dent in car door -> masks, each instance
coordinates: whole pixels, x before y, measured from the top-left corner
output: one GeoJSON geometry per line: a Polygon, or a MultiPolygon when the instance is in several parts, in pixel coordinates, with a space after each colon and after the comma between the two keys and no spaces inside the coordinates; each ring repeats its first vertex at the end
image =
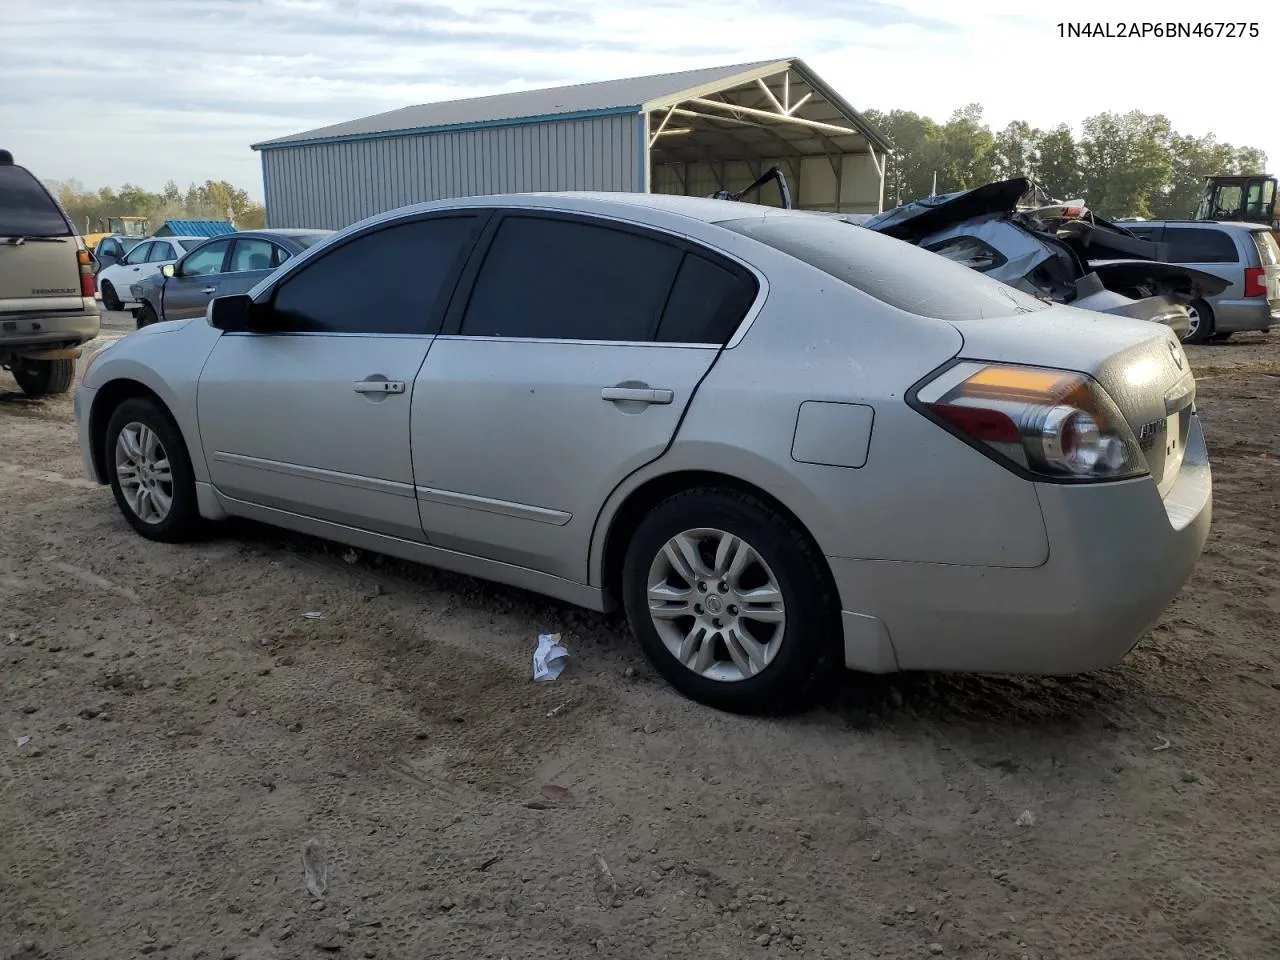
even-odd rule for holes
{"type": "Polygon", "coordinates": [[[656,330],[685,250],[668,239],[583,220],[523,215],[506,217],[498,224],[464,311],[456,308],[445,329],[457,331],[436,339],[415,385],[412,419],[414,469],[424,529],[432,544],[586,583],[590,536],[601,505],[620,480],[666,450],[700,381],[714,363],[723,340],[710,344],[655,343],[656,330]]]}
{"type": "Polygon", "coordinates": [[[201,245],[187,255],[175,265],[175,276],[166,278],[162,290],[162,320],[172,320],[203,315],[210,299],[218,295],[219,280],[230,246],[230,239],[218,239],[201,245]]]}

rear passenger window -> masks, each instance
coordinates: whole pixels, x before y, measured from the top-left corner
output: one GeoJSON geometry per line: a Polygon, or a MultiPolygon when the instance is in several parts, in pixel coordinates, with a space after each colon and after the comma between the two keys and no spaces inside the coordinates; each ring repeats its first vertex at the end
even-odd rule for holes
{"type": "Polygon", "coordinates": [[[1163,238],[1168,247],[1168,261],[1172,263],[1234,263],[1239,259],[1233,239],[1224,231],[1211,229],[1166,227],[1163,238]]]}
{"type": "Polygon", "coordinates": [[[432,319],[452,290],[452,281],[474,239],[477,217],[455,216],[395,224],[358,237],[323,254],[282,283],[276,292],[274,304],[282,330],[294,332],[416,334],[433,333],[432,319]]]}
{"type": "Polygon", "coordinates": [[[661,342],[724,344],[733,335],[755,298],[757,290],[756,280],[744,271],[737,272],[696,254],[687,253],[683,259],[659,326],[656,339],[661,342]]]}
{"type": "Polygon", "coordinates": [[[614,341],[652,341],[682,254],[678,248],[653,238],[612,228],[570,220],[510,215],[502,221],[477,278],[461,327],[463,336],[614,341]]]}

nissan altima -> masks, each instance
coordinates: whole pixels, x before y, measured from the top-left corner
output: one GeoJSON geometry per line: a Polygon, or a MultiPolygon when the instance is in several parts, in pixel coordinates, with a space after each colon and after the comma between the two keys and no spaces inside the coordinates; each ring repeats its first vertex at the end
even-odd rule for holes
{"type": "Polygon", "coordinates": [[[719,200],[635,194],[545,194],[470,198],[406,207],[353,225],[285,262],[248,293],[214,299],[205,316],[152,324],[93,355],[74,405],[88,475],[109,487],[128,524],[150,541],[186,541],[209,522],[236,515],[531,590],[596,610],[622,608],[644,653],[679,692],[724,710],[767,711],[803,706],[840,667],[879,673],[908,669],[1043,673],[1083,672],[1119,662],[1168,606],[1194,567],[1211,523],[1211,476],[1186,355],[1168,327],[1046,303],[934,254],[822,216],[719,200]]]}

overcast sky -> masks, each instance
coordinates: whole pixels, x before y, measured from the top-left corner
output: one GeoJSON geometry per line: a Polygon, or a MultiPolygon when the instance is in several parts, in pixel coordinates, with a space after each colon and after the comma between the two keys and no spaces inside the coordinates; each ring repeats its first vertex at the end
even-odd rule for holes
{"type": "Polygon", "coordinates": [[[798,55],[858,108],[911,109],[941,120],[968,102],[982,103],[993,129],[1018,118],[1039,126],[1073,123],[1102,110],[1163,112],[1181,133],[1214,133],[1223,141],[1261,147],[1280,168],[1280,125],[1272,92],[1280,78],[1280,14],[1266,12],[1273,1],[1093,0],[1048,4],[1011,0],[611,0],[220,0],[0,0],[0,144],[43,178],[79,180],[91,187],[132,182],[155,190],[171,177],[180,183],[224,178],[262,197],[260,162],[249,143],[421,102],[798,55]],[[1257,39],[1061,39],[1061,20],[1194,21],[1210,16],[1258,23],[1257,39]]]}

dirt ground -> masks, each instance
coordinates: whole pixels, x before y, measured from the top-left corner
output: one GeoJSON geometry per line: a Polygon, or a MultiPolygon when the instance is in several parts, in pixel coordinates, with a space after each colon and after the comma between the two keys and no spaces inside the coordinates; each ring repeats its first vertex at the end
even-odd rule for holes
{"type": "Polygon", "coordinates": [[[759,720],[723,716],[680,699],[643,662],[621,623],[533,596],[239,522],[198,546],[151,545],[130,532],[106,490],[83,480],[69,398],[0,404],[0,958],[103,958],[480,957],[917,958],[1280,958],[1280,764],[1280,336],[1191,349],[1215,470],[1217,515],[1199,570],[1156,629],[1121,666],[1093,675],[1057,680],[948,676],[848,677],[826,703],[795,719],[759,720]],[[554,684],[532,683],[529,662],[538,632],[561,631],[573,664],[554,684]],[[318,899],[304,885],[303,848],[314,838],[327,864],[327,891],[318,899]]]}

